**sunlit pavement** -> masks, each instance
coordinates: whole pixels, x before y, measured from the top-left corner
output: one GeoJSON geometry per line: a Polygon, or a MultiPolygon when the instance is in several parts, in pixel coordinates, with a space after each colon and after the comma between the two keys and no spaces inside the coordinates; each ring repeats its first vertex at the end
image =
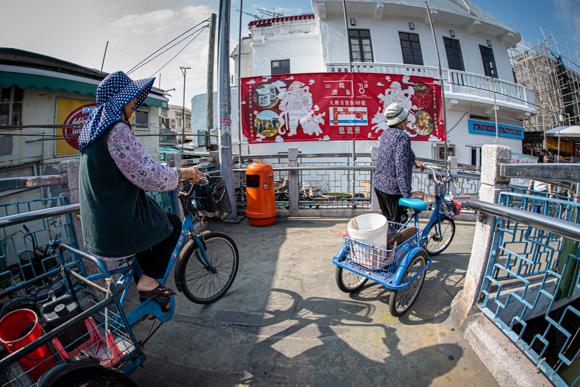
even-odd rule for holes
{"type": "MultiPolygon", "coordinates": [[[[229,234],[236,242],[240,253],[240,267],[236,280],[227,294],[214,304],[204,306],[191,303],[181,293],[177,297],[177,310],[173,319],[163,325],[145,346],[147,362],[130,376],[142,386],[226,386],[230,385],[281,386],[468,386],[494,386],[496,382],[451,323],[449,316],[451,301],[462,286],[471,248],[475,224],[470,222],[457,222],[457,232],[449,250],[434,258],[417,301],[405,316],[397,319],[389,314],[388,303],[390,292],[381,285],[369,282],[360,290],[351,294],[341,292],[335,282],[335,267],[331,261],[343,242],[342,238],[335,236],[330,230],[344,232],[348,219],[321,219],[285,218],[268,227],[252,227],[245,218],[240,224],[216,224],[209,229],[229,234]]],[[[138,339],[144,338],[152,325],[148,320],[135,329],[138,339]]]]}

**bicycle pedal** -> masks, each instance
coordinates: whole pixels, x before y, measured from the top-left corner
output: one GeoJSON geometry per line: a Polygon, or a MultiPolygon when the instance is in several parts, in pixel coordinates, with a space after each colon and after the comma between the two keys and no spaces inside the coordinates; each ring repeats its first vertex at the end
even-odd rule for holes
{"type": "Polygon", "coordinates": [[[155,298],[156,302],[161,306],[161,308],[165,315],[170,309],[171,307],[170,301],[170,297],[168,296],[159,296],[155,298]]]}

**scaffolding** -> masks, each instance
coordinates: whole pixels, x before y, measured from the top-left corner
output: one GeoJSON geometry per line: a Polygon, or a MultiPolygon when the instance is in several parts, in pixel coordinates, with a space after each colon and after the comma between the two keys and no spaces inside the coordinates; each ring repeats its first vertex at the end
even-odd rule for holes
{"type": "MultiPolygon", "coordinates": [[[[546,138],[545,132],[556,127],[580,124],[580,61],[577,51],[573,57],[568,48],[562,50],[563,43],[556,40],[556,32],[547,37],[542,32],[544,39],[533,46],[522,42],[514,48],[510,49],[509,53],[517,83],[521,84],[534,90],[537,114],[528,118],[523,122],[526,136],[523,147],[535,155],[541,148],[546,149],[552,153],[556,153],[557,147],[552,139],[546,138]]],[[[562,153],[571,161],[577,161],[579,142],[567,138],[563,143],[562,153]]]]}

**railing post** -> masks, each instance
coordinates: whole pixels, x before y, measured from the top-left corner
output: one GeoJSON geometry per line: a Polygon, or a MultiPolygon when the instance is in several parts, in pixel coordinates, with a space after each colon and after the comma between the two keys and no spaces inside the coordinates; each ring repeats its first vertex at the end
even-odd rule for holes
{"type": "MultiPolygon", "coordinates": [[[[288,184],[289,194],[289,212],[292,214],[298,213],[299,207],[299,171],[290,171],[289,174],[288,184]]],[[[288,149],[288,153],[289,167],[298,167],[298,147],[292,147],[288,149]]]]}
{"type": "MultiPolygon", "coordinates": [[[[60,162],[59,167],[60,173],[67,176],[67,184],[62,186],[62,194],[68,198],[69,204],[73,204],[80,203],[79,185],[79,181],[80,159],[73,159],[60,162]]],[[[75,212],[70,214],[74,233],[78,249],[81,250],[86,251],[84,247],[84,242],[80,217],[80,212],[75,212]]]]}
{"type": "MultiPolygon", "coordinates": [[[[449,170],[452,175],[456,175],[458,172],[458,158],[455,156],[448,156],[449,170]]],[[[451,189],[456,192],[457,192],[458,188],[458,185],[454,179],[450,184],[450,189],[451,189]]]]}
{"type": "MultiPolygon", "coordinates": [[[[371,172],[370,186],[371,202],[371,210],[375,211],[376,210],[380,211],[380,206],[376,194],[372,185],[373,181],[372,177],[373,173],[371,172]]],[[[379,147],[371,147],[371,161],[372,165],[376,166],[376,162],[378,155],[379,147]]]]}
{"type": "MultiPolygon", "coordinates": [[[[475,304],[479,296],[480,288],[484,277],[494,230],[495,216],[478,216],[471,253],[463,288],[452,301],[451,315],[457,326],[461,326],[467,317],[475,311],[475,304]]],[[[511,162],[511,148],[501,145],[483,145],[482,150],[482,162],[481,183],[479,193],[479,200],[491,203],[497,203],[500,192],[508,188],[509,181],[498,177],[499,164],[511,162]]]]}

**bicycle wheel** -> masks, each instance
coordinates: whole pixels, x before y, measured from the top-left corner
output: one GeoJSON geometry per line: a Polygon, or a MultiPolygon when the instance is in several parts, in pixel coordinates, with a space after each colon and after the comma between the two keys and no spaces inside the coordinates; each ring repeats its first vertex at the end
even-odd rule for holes
{"type": "MultiPolygon", "coordinates": [[[[415,280],[403,289],[392,291],[389,301],[389,307],[391,315],[395,317],[399,317],[405,314],[414,302],[423,284],[425,275],[425,270],[415,280]]],[[[424,251],[419,251],[411,260],[402,278],[401,284],[405,283],[413,277],[426,265],[427,257],[424,251]]]]}
{"type": "Polygon", "coordinates": [[[453,239],[455,232],[455,224],[452,218],[444,217],[432,224],[432,225],[427,234],[427,238],[423,246],[429,255],[430,256],[434,256],[439,254],[445,250],[450,244],[453,239]]]}
{"type": "MultiPolygon", "coordinates": [[[[237,273],[239,262],[239,256],[237,247],[235,243],[229,236],[219,233],[213,233],[204,238],[203,245],[206,254],[207,260],[216,271],[212,271],[205,263],[198,245],[191,249],[183,259],[183,263],[180,268],[179,278],[185,295],[190,301],[200,304],[208,304],[216,301],[226,293],[232,284],[237,273]]],[[[192,239],[191,243],[195,243],[192,239]]]]}
{"type": "Polygon", "coordinates": [[[367,278],[359,275],[350,271],[337,266],[335,272],[335,278],[338,288],[342,291],[347,293],[351,293],[361,287],[367,282],[367,278]]]}
{"type": "Polygon", "coordinates": [[[124,373],[108,367],[100,366],[81,368],[68,372],[51,383],[47,387],[67,386],[68,387],[93,386],[122,387],[138,387],[138,385],[128,376],[124,373]]]}

